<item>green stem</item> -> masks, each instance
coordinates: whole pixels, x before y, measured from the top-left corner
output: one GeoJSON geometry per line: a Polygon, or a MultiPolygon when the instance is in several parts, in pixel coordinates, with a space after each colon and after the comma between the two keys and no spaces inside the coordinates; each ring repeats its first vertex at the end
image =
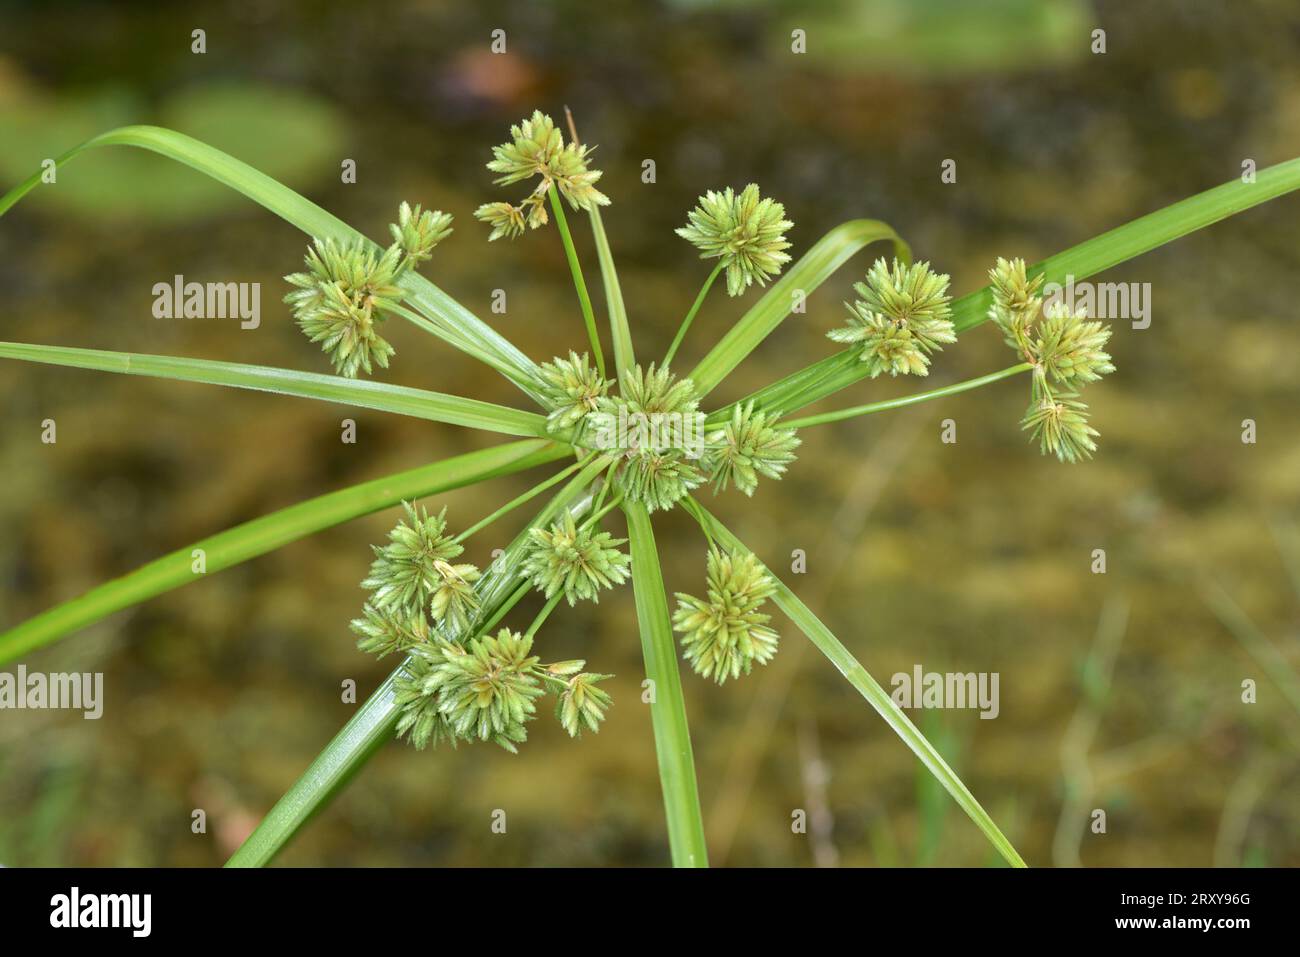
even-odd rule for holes
{"type": "Polygon", "coordinates": [[[628,524],[633,584],[647,678],[652,682],[651,715],[673,865],[680,867],[707,867],[707,854],[688,724],[665,590],[651,522],[643,504],[624,503],[628,524]]]}
{"type": "Polygon", "coordinates": [[[993,373],[923,392],[848,408],[781,422],[783,428],[797,428],[833,422],[868,414],[907,406],[971,390],[1034,369],[1033,364],[1026,362],[993,373]]]}
{"type": "Polygon", "coordinates": [[[593,511],[592,515],[584,521],[584,526],[589,527],[594,525],[600,521],[608,513],[622,504],[623,498],[622,493],[619,493],[606,505],[593,511]]]}
{"type": "Polygon", "coordinates": [[[518,586],[514,592],[501,604],[477,630],[481,634],[487,634],[502,620],[507,613],[515,607],[522,598],[532,590],[531,582],[524,582],[518,586]]]}
{"type": "Polygon", "coordinates": [[[699,309],[712,285],[724,267],[724,263],[720,260],[713,270],[709,274],[690,309],[684,318],[676,335],[662,361],[661,365],[666,367],[670,365],[699,309]]]}
{"type": "Polygon", "coordinates": [[[597,453],[593,452],[525,492],[463,531],[452,540],[457,544],[462,543],[506,514],[524,504],[547,489],[557,484],[573,473],[587,464],[597,453]]]}
{"type": "Polygon", "coordinates": [[[592,305],[581,267],[572,238],[558,190],[553,184],[549,190],[549,195],[559,231],[573,278],[597,367],[601,377],[605,378],[605,365],[592,305]]]}
{"type": "Polygon", "coordinates": [[[682,504],[685,509],[696,521],[704,535],[710,548],[716,548],[716,544],[708,522],[695,501],[688,496],[682,499],[682,504]]]}
{"type": "Polygon", "coordinates": [[[564,596],[563,590],[559,590],[547,601],[528,628],[525,637],[532,638],[560,601],[564,596]]]}

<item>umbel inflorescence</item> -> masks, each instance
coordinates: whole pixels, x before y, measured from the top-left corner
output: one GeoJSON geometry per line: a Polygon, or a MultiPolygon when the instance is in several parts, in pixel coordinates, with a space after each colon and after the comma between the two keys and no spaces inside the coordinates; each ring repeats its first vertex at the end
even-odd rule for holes
{"type": "MultiPolygon", "coordinates": [[[[799,435],[759,401],[736,402],[708,418],[693,380],[675,374],[669,363],[715,277],[725,272],[728,295],[737,296],[778,276],[790,258],[784,207],[751,185],[706,192],[677,233],[715,265],[663,362],[630,365],[608,379],[600,357],[575,350],[537,366],[528,390],[544,405],[546,433],[573,451],[574,465],[595,475],[587,505],[527,528],[507,573],[517,590],[507,609],[528,589],[538,592],[545,607],[522,633],[488,616],[481,600],[482,572],[461,559],[466,539],[498,514],[456,537],[448,531],[445,509],[434,514],[409,502],[361,584],[369,595],[352,627],[364,652],[407,656],[394,690],[401,712],[397,730],[420,748],[441,742],[492,741],[511,751],[525,739],[540,698],[553,695],[557,720],[570,735],[597,730],[611,702],[600,673],[586,672],[582,660],[545,663],[534,652],[539,630],[559,602],[591,601],[629,580],[631,557],[601,522],[620,504],[637,503],[650,512],[684,506],[708,537],[703,598],[679,592],[673,620],[684,658],[698,674],[719,683],[746,675],[777,653],[778,636],[764,607],[775,591],[774,580],[752,552],[718,547],[691,497],[708,484],[715,495],[733,489],[752,497],[761,478],[779,480],[796,459],[799,435]]],[[[430,260],[435,246],[450,234],[451,216],[402,203],[388,248],[318,239],[307,252],[307,271],[286,277],[294,288],[287,298],[304,333],[322,346],[337,371],[349,377],[387,367],[394,350],[378,331],[387,314],[403,314],[402,274],[430,260]]],[[[1097,446],[1078,390],[1115,369],[1105,351],[1109,328],[1039,296],[1042,276],[1029,276],[1022,260],[996,261],[990,316],[1031,375],[1030,402],[1022,423],[1042,449],[1069,463],[1088,457],[1097,446]]],[[[826,333],[856,356],[868,376],[928,376],[934,355],[957,340],[947,277],[922,262],[880,258],[855,285],[846,325],[826,333]]],[[[548,116],[537,112],[511,129],[511,141],[494,148],[488,166],[502,186],[535,181],[519,203],[487,202],[474,215],[490,227],[488,239],[513,238],[548,223],[548,196],[569,244],[559,201],[589,211],[610,202],[595,186],[602,173],[589,167],[593,148],[566,139],[548,116]]],[[[584,305],[587,293],[571,256],[584,305]]]]}

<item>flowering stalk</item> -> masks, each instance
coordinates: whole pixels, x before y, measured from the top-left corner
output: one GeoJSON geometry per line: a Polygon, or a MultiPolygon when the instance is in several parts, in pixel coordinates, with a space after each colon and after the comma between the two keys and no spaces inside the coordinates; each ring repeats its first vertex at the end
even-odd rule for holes
{"type": "Polygon", "coordinates": [[[682,322],[672,342],[661,363],[662,367],[670,365],[689,328],[715,280],[725,267],[725,262],[720,261],[709,274],[682,322]]]}
{"type": "Polygon", "coordinates": [[[790,428],[799,428],[839,421],[859,416],[903,407],[964,392],[1032,370],[1034,366],[1030,363],[1025,362],[985,375],[924,392],[914,393],[900,397],[790,420],[783,423],[790,428]]]}
{"type": "Polygon", "coordinates": [[[568,225],[558,189],[553,184],[548,191],[550,200],[572,275],[597,368],[601,377],[605,376],[605,364],[589,293],[568,225]]]}

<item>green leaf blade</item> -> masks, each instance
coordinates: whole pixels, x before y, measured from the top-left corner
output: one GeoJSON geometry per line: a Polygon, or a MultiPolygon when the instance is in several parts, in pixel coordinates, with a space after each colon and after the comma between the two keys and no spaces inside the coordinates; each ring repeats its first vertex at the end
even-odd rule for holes
{"type": "Polygon", "coordinates": [[[572,453],[566,445],[534,439],[503,444],[329,493],[236,526],[175,551],[44,612],[0,634],[0,664],[7,663],[117,612],[213,573],[270,552],[313,533],[408,500],[439,493],[561,459],[572,453]],[[195,549],[203,551],[206,570],[201,574],[194,572],[195,549]]]}
{"type": "Polygon", "coordinates": [[[0,357],[54,365],[239,388],[321,400],[516,436],[547,437],[545,417],[483,401],[373,381],[246,364],[183,357],[165,356],[0,341],[0,357]]]}
{"type": "Polygon", "coordinates": [[[662,574],[649,515],[643,505],[629,502],[622,506],[627,517],[634,592],[647,676],[653,683],[654,695],[651,714],[673,864],[677,867],[707,867],[707,852],[692,751],[676,650],[662,574]]]}
{"type": "MultiPolygon", "coordinates": [[[[1026,867],[1023,859],[964,784],[943,758],[879,684],[848,650],[802,601],[768,568],[778,590],[772,598],[778,606],[877,712],[967,814],[1005,860],[1014,867],[1026,867]]],[[[697,508],[708,523],[712,534],[731,548],[749,551],[743,543],[702,505],[697,508]]]]}
{"type": "MultiPolygon", "coordinates": [[[[378,249],[377,244],[318,205],[238,159],[184,134],[156,126],[138,125],[115,129],[90,139],[54,160],[59,168],[84,151],[104,146],[120,145],[148,150],[190,167],[246,196],[311,236],[347,244],[359,241],[378,249]]],[[[469,339],[494,356],[515,373],[509,377],[535,400],[539,397],[531,384],[537,366],[502,336],[434,284],[413,270],[404,273],[397,282],[408,294],[412,305],[456,327],[469,339]]],[[[0,216],[40,184],[42,172],[35,173],[0,198],[0,216]]]]}

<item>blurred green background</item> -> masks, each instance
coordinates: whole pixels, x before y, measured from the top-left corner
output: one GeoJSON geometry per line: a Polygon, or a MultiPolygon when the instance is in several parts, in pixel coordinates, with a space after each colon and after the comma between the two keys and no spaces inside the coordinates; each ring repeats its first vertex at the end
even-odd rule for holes
{"type": "MultiPolygon", "coordinates": [[[[0,4],[0,180],[7,189],[52,156],[115,124],[155,121],[194,134],[266,170],[376,238],[404,198],[455,213],[458,230],[423,271],[539,361],[582,342],[581,321],[554,230],[488,246],[474,207],[504,197],[482,165],[511,124],[532,110],[572,107],[614,202],[605,214],[639,348],[660,355],[708,269],[673,232],[702,190],[755,181],[786,204],[797,255],[838,222],[865,215],[889,221],[966,293],[999,254],[1037,260],[1174,200],[1300,153],[1300,10],[1288,0],[1231,3],[900,0],[799,5],[753,2],[337,4],[246,0],[218,5],[0,4]],[[939,183],[943,159],[957,159],[958,183],[939,183]],[[488,312],[495,288],[508,291],[507,315],[488,312]],[[342,159],[357,161],[358,183],[340,184],[342,159]],[[190,53],[192,29],[207,31],[207,54],[190,53]],[[807,31],[807,54],[790,53],[793,28],[807,31]],[[507,31],[507,55],[488,52],[496,28],[507,31]],[[1107,53],[1088,51],[1096,27],[1106,29],[1107,53]],[[642,160],[656,160],[657,183],[641,182],[642,160]]],[[[1282,690],[1300,665],[1300,438],[1296,430],[1300,199],[1292,195],[1147,255],[1104,278],[1153,284],[1152,327],[1113,326],[1117,373],[1089,389],[1102,449],[1086,466],[1043,459],[1018,430],[1025,384],[1018,380],[913,409],[809,430],[788,480],[717,500],[718,513],[778,571],[804,548],[808,573],[785,576],[881,682],[910,669],[999,672],[1002,713],[990,722],[969,711],[912,713],[1032,865],[1300,865],[1299,715],[1282,690]],[[1270,669],[1243,624],[1224,625],[1225,594],[1281,654],[1270,669]],[[1091,808],[1107,810],[1107,834],[1086,833],[1091,808]],[[940,444],[939,422],[957,420],[958,444],[940,444]],[[1092,549],[1107,549],[1108,573],[1090,574],[1092,549]],[[1259,703],[1241,704],[1242,679],[1258,681],[1259,703]],[[1258,444],[1241,444],[1242,419],[1257,420],[1258,444]]],[[[0,712],[0,864],[218,865],[351,714],[339,684],[352,677],[364,699],[387,671],[355,650],[348,629],[371,553],[399,513],[393,508],[153,600],[26,659],[31,670],[105,672],[103,719],[62,712],[0,712]],[[191,809],[207,811],[207,834],[191,833],[191,809]]],[[[0,628],[190,541],[308,497],[496,441],[464,430],[300,400],[9,362],[0,366],[0,628]],[[339,442],[342,418],[358,420],[358,444],[339,442]],[[39,442],[44,418],[58,421],[57,445],[39,442]]],[[[4,339],[191,356],[329,371],[278,302],[307,240],[267,212],[162,159],[115,149],[84,155],[0,221],[4,339]],[[152,285],[179,272],[194,280],[262,282],[262,325],[152,319],[152,285]]],[[[544,715],[517,758],[487,745],[424,753],[391,744],[280,859],[294,865],[658,865],[668,857],[631,592],[554,617],[540,639],[545,654],[616,673],[615,704],[603,733],[573,743],[544,715]],[[496,808],[508,811],[507,835],[489,829],[496,808]]],[[[713,863],[735,865],[994,864],[994,853],[886,726],[785,621],[782,650],[770,666],[723,688],[684,675],[713,863]],[[791,834],[793,808],[813,811],[814,835],[791,834]]],[[[826,284],[715,395],[729,400],[818,358],[875,246],[826,284]]],[[[513,404],[524,401],[505,381],[404,324],[388,324],[398,353],[385,380],[513,404]]],[[[670,590],[701,590],[704,557],[698,531],[674,514],[656,521],[670,590]]],[[[982,325],[935,359],[933,385],[1007,365],[999,335],[982,325]]],[[[438,498],[460,528],[539,479],[533,472],[438,498]]],[[[711,297],[682,352],[691,363],[757,295],[711,297]]],[[[823,409],[912,391],[916,382],[875,380],[823,404],[823,409]]],[[[467,558],[483,565],[516,529],[509,521],[472,541],[467,558]]],[[[589,235],[579,228],[579,247],[595,277],[589,235]]]]}

